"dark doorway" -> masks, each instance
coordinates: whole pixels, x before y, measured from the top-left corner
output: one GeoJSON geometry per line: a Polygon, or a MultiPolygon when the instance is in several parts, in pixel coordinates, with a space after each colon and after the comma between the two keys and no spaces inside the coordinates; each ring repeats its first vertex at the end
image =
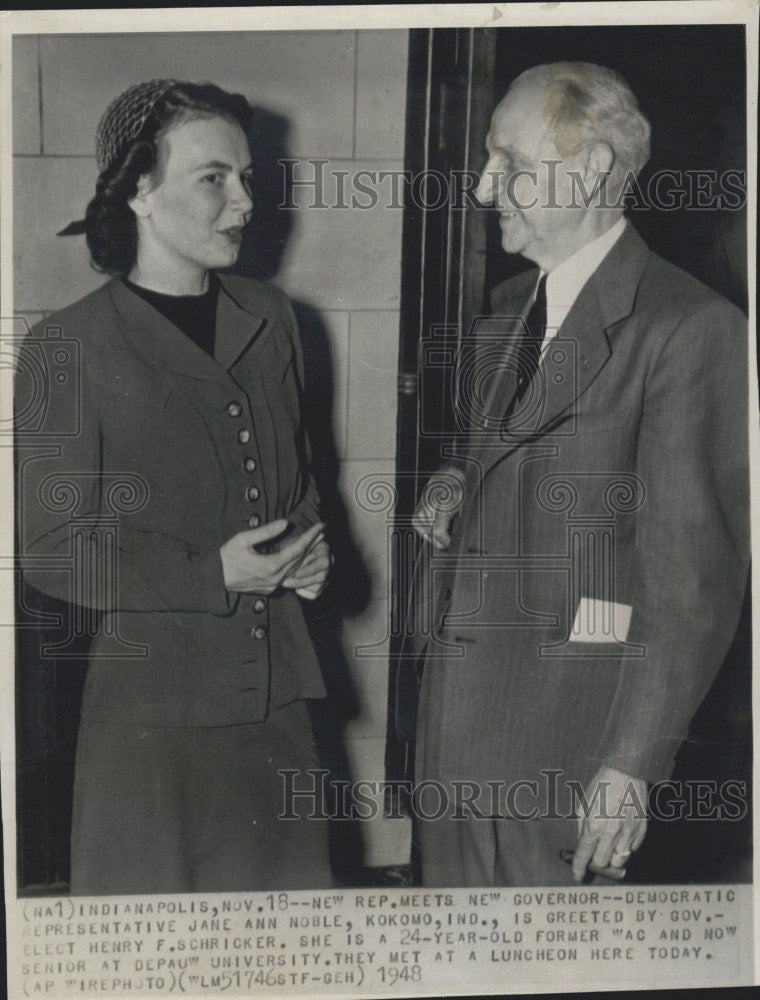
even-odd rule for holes
{"type": "MultiPolygon", "coordinates": [[[[616,70],[626,79],[653,128],[651,157],[638,180],[645,196],[653,176],[664,170],[684,172],[686,185],[705,184],[709,172],[746,171],[746,96],[744,27],[727,25],[669,26],[528,28],[496,32],[494,95],[497,102],[506,92],[512,80],[531,65],[565,60],[598,63],[616,70]]],[[[628,216],[653,250],[715,288],[747,312],[746,211],[721,212],[707,207],[695,211],[685,206],[669,210],[637,205],[634,192],[628,216]]],[[[528,264],[500,251],[500,237],[495,213],[488,213],[485,288],[490,289],[528,264]]]]}

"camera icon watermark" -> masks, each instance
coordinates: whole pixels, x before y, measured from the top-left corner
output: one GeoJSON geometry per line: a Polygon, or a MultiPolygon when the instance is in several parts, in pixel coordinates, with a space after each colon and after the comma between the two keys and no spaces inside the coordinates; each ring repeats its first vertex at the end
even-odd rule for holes
{"type": "Polygon", "coordinates": [[[439,393],[442,379],[453,409],[455,433],[483,446],[501,446],[507,440],[540,432],[547,428],[555,435],[570,436],[576,432],[576,419],[571,411],[563,421],[550,422],[552,415],[576,397],[581,367],[577,343],[574,339],[555,336],[547,340],[537,370],[527,369],[525,353],[520,350],[527,333],[524,317],[518,316],[475,317],[465,337],[459,338],[456,327],[434,326],[420,344],[419,369],[421,374],[419,435],[429,439],[445,439],[451,432],[441,432],[436,405],[426,405],[427,392],[439,393]]]}
{"type": "Polygon", "coordinates": [[[78,340],[64,336],[62,326],[53,324],[31,328],[25,317],[0,318],[0,365],[14,372],[14,415],[0,418],[0,435],[15,435],[19,443],[46,436],[73,437],[81,431],[81,346],[78,340]]]}

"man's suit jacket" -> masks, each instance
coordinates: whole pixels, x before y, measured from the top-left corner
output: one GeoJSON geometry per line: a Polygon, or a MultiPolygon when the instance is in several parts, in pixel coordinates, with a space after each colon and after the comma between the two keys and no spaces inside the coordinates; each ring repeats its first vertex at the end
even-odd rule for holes
{"type": "Polygon", "coordinates": [[[460,384],[461,413],[467,413],[466,442],[452,462],[465,472],[465,502],[453,525],[450,550],[428,555],[435,633],[427,642],[422,709],[429,772],[416,778],[519,781],[554,767],[584,782],[602,765],[655,782],[670,774],[673,757],[733,638],[746,585],[749,551],[747,334],[745,316],[710,289],[652,253],[630,225],[582,290],[546,354],[534,384],[507,427],[500,420],[514,389],[507,342],[516,317],[524,316],[538,275],[534,269],[499,286],[493,294],[493,318],[484,323],[460,384]]]}
{"type": "Polygon", "coordinates": [[[285,516],[298,533],[319,519],[316,492],[307,468],[307,447],[301,413],[302,361],[294,314],[285,296],[271,285],[223,275],[219,294],[215,357],[208,356],[149,304],[116,279],[38,325],[21,351],[17,378],[18,524],[20,554],[27,584],[92,612],[99,624],[92,646],[82,714],[91,719],[159,725],[219,725],[253,722],[296,698],[323,696],[324,688],[298,597],[290,590],[267,597],[226,592],[219,547],[258,514],[261,524],[285,516]],[[49,369],[48,382],[30,386],[31,362],[44,356],[49,369]],[[32,421],[36,394],[42,419],[32,421]]]}

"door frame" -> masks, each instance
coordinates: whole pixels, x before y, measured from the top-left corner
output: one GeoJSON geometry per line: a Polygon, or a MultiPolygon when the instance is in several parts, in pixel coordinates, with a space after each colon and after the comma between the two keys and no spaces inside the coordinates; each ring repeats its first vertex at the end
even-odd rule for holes
{"type": "Polygon", "coordinates": [[[485,141],[493,105],[496,28],[440,29],[427,28],[410,30],[405,151],[406,194],[402,236],[395,519],[391,566],[391,632],[386,769],[389,781],[411,777],[419,671],[403,654],[413,564],[419,543],[410,524],[413,510],[429,474],[441,464],[443,450],[454,436],[454,365],[458,347],[475,317],[482,313],[485,295],[486,211],[479,210],[472,195],[473,181],[485,162],[485,141]]]}

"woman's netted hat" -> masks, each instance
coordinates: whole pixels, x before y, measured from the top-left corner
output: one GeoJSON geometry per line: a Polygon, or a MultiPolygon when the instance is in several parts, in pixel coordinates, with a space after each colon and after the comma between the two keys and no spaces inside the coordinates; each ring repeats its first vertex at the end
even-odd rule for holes
{"type": "MultiPolygon", "coordinates": [[[[96,131],[96,159],[99,173],[102,173],[115,162],[121,151],[138,137],[156,104],[178,81],[171,79],[156,79],[131,86],[117,97],[109,104],[101,118],[96,131]]],[[[87,231],[86,220],[80,219],[70,223],[56,235],[62,236],[82,235],[87,231]]]]}
{"type": "Polygon", "coordinates": [[[106,109],[98,125],[96,133],[96,158],[99,172],[106,170],[114,161],[122,149],[137,138],[156,104],[177,81],[172,79],[157,79],[131,86],[112,101],[106,109]]]}

